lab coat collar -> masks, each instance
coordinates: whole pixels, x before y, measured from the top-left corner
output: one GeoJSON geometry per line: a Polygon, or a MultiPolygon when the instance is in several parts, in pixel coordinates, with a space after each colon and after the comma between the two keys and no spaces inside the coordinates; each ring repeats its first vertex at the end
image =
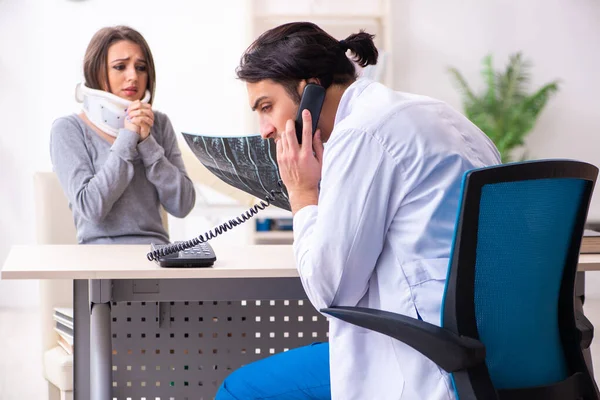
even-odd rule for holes
{"type": "Polygon", "coordinates": [[[371,80],[366,78],[360,78],[350,85],[343,94],[338,107],[335,118],[334,125],[336,125],[349,115],[352,111],[353,105],[356,99],[361,95],[365,88],[375,82],[371,80]]]}

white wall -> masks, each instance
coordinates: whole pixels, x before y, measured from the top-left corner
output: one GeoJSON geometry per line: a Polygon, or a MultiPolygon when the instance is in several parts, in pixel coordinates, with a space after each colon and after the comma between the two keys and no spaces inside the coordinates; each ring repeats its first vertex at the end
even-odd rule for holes
{"type": "MultiPolygon", "coordinates": [[[[94,32],[103,26],[125,24],[132,26],[144,35],[152,50],[157,70],[157,85],[155,107],[169,114],[176,131],[228,134],[243,132],[245,125],[243,108],[247,106],[245,86],[235,79],[235,68],[243,51],[247,47],[248,3],[244,0],[221,0],[217,2],[194,2],[182,0],[157,1],[79,0],[0,0],[0,107],[3,122],[0,131],[0,180],[2,187],[0,198],[0,267],[4,261],[11,245],[33,243],[35,239],[33,218],[32,175],[35,170],[51,170],[48,146],[50,126],[55,118],[79,110],[74,98],[75,84],[82,78],[82,61],[86,47],[94,32]]],[[[9,304],[25,306],[34,305],[38,302],[36,282],[0,281],[0,306],[9,304]]]]}
{"type": "MultiPolygon", "coordinates": [[[[33,207],[32,198],[32,181],[31,177],[39,159],[47,153],[47,139],[39,130],[42,111],[40,94],[42,90],[42,75],[44,68],[44,61],[41,56],[41,12],[38,0],[0,0],[0,119],[0,180],[2,187],[0,191],[0,266],[3,262],[11,245],[32,242],[34,221],[31,215],[33,207]]],[[[0,305],[18,301],[25,305],[35,304],[37,300],[37,282],[21,282],[17,283],[0,281],[0,305]]]]}
{"type": "MultiPolygon", "coordinates": [[[[246,103],[244,85],[234,79],[234,70],[241,54],[248,44],[248,4],[246,0],[221,0],[217,2],[138,0],[0,0],[0,112],[3,120],[0,132],[0,266],[4,261],[10,245],[34,242],[31,177],[35,170],[51,169],[48,151],[49,128],[54,118],[77,110],[73,95],[74,86],[81,76],[81,63],[86,46],[93,33],[102,26],[126,23],[141,31],[152,48],[157,66],[158,81],[155,107],[168,113],[177,131],[210,132],[225,134],[245,131],[246,103]]],[[[600,2],[596,0],[484,0],[391,0],[391,14],[395,88],[429,95],[443,99],[460,109],[460,99],[446,72],[446,66],[453,65],[460,69],[470,82],[478,82],[481,57],[493,52],[498,66],[503,65],[510,53],[520,50],[535,63],[533,78],[536,85],[559,77],[564,82],[560,94],[549,103],[528,143],[531,157],[571,157],[598,164],[600,119],[594,116],[598,108],[595,94],[600,84],[600,2]]],[[[18,296],[26,304],[36,304],[35,283],[0,282],[0,307],[18,296]]],[[[589,218],[600,221],[600,196],[596,194],[589,218]]]]}
{"type": "MultiPolygon", "coordinates": [[[[600,0],[526,0],[455,0],[449,1],[427,0],[392,0],[394,27],[394,59],[396,88],[428,95],[442,99],[461,109],[460,97],[449,79],[446,69],[450,65],[458,68],[475,87],[482,88],[482,82],[479,75],[482,58],[489,53],[493,54],[496,68],[504,67],[509,54],[520,51],[535,64],[532,70],[532,88],[558,78],[562,81],[560,92],[548,104],[527,141],[529,158],[557,157],[578,159],[600,165],[600,118],[598,114],[598,92],[600,82],[600,0]]],[[[600,221],[600,190],[596,190],[589,216],[589,220],[600,221]]]]}

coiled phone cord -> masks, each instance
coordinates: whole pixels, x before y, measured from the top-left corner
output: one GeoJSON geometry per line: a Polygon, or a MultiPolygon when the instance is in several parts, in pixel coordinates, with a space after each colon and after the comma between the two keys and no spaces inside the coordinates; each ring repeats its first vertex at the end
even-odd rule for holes
{"type": "MultiPolygon", "coordinates": [[[[197,237],[187,241],[179,243],[175,243],[165,247],[147,253],[147,257],[149,261],[154,261],[165,256],[182,251],[208,241],[229,230],[249,220],[261,210],[263,210],[269,206],[275,199],[275,195],[284,192],[271,190],[266,196],[265,200],[253,206],[235,219],[231,219],[227,222],[220,225],[212,229],[197,237]]],[[[277,182],[281,188],[281,181],[277,182]]]]}

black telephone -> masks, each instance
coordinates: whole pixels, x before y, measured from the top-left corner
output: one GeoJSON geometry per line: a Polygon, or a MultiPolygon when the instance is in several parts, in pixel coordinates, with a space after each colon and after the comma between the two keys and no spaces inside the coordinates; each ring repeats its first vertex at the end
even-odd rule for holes
{"type": "Polygon", "coordinates": [[[307,84],[303,91],[295,122],[295,127],[298,143],[302,144],[303,128],[302,114],[303,110],[308,109],[311,115],[312,121],[312,135],[316,132],[318,123],[325,96],[325,89],[323,86],[315,84],[307,84]]]}
{"type": "MultiPolygon", "coordinates": [[[[166,245],[151,245],[152,251],[147,254],[148,260],[155,261],[162,267],[211,267],[216,259],[213,249],[207,242],[230,229],[245,222],[267,207],[275,200],[275,194],[282,192],[271,190],[260,203],[255,205],[238,217],[218,226],[202,235],[187,241],[174,243],[166,245]]],[[[295,126],[298,142],[302,144],[302,132],[303,128],[302,111],[306,108],[310,111],[312,119],[312,133],[315,133],[325,97],[325,88],[316,84],[307,84],[304,88],[295,122],[295,126]]],[[[283,186],[280,180],[279,185],[283,186]]]]}

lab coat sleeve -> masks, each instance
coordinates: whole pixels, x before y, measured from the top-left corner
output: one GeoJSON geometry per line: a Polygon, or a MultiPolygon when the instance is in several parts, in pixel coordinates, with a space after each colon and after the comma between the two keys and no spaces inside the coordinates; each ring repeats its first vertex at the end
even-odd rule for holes
{"type": "Polygon", "coordinates": [[[318,206],[303,207],[294,215],[294,249],[298,271],[305,290],[313,305],[318,309],[335,305],[355,306],[366,293],[369,281],[383,247],[386,234],[395,210],[389,199],[396,183],[396,164],[376,138],[367,132],[351,130],[340,132],[328,143],[325,151],[318,206]]]}

